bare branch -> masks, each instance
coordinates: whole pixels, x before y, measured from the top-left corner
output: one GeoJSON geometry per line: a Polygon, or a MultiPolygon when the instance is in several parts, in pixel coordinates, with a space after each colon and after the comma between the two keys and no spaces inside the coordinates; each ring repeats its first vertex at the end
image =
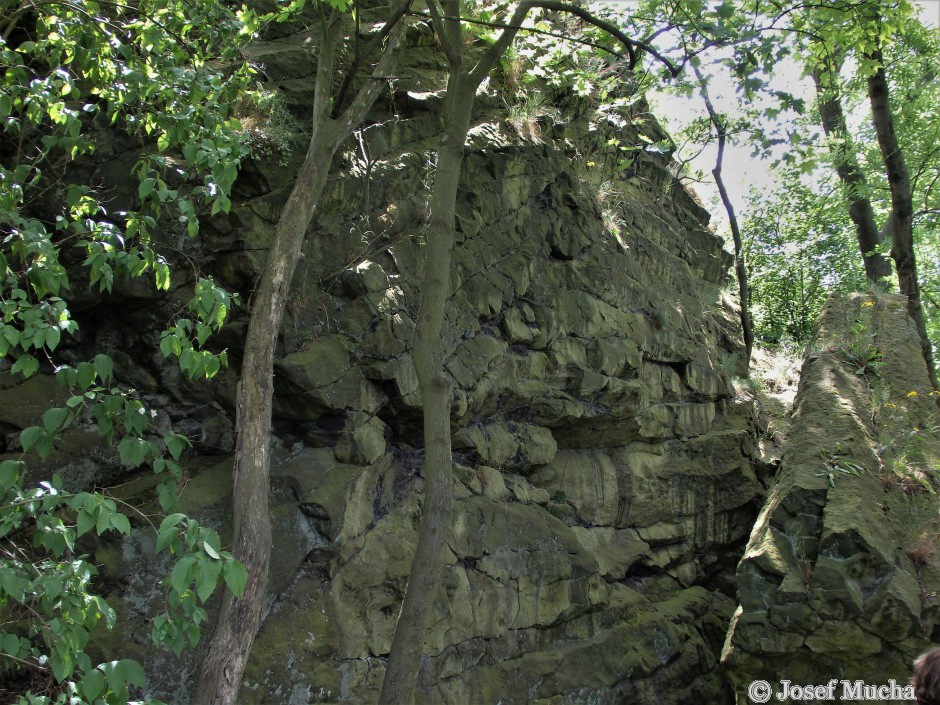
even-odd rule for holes
{"type": "Polygon", "coordinates": [[[353,129],[355,125],[361,123],[377,98],[379,93],[387,83],[385,78],[390,71],[398,45],[406,27],[401,20],[413,0],[406,0],[403,4],[398,8],[383,28],[383,32],[388,36],[388,44],[373,71],[370,82],[360,90],[348,108],[342,114],[339,119],[345,123],[342,134],[349,132],[353,129]]]}
{"type": "MultiPolygon", "coordinates": [[[[514,28],[520,32],[524,32],[528,34],[535,34],[554,38],[590,47],[607,53],[619,58],[624,56],[623,54],[601,44],[587,40],[576,38],[563,34],[539,29],[532,27],[519,26],[514,28]]],[[[510,28],[508,24],[481,20],[471,18],[461,17],[460,20],[469,24],[494,28],[499,29],[505,29],[510,28]]],[[[431,19],[428,13],[411,11],[407,14],[411,16],[431,19]]]]}
{"type": "Polygon", "coordinates": [[[445,14],[437,0],[428,0],[427,4],[432,21],[433,28],[440,41],[443,50],[451,67],[459,67],[462,63],[462,53],[459,44],[455,46],[449,39],[448,31],[444,21],[445,14]]]}
{"type": "Polygon", "coordinates": [[[350,85],[364,63],[376,50],[393,29],[402,19],[409,9],[413,0],[405,0],[393,13],[377,35],[371,40],[362,53],[356,56],[347,72],[336,96],[330,116],[335,119],[339,116],[341,106],[350,85]]]}

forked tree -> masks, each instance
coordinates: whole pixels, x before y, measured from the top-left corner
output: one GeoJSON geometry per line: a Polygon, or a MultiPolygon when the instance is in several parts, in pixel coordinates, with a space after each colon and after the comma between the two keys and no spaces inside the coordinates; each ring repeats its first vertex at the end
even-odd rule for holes
{"type": "Polygon", "coordinates": [[[191,700],[194,705],[235,705],[252,643],[259,627],[272,547],[272,529],[269,509],[270,459],[269,454],[273,392],[273,367],[275,348],[295,267],[336,151],[362,123],[385,86],[391,72],[410,0],[406,0],[390,10],[387,22],[348,70],[355,73],[373,51],[382,51],[367,82],[346,108],[342,104],[348,80],[343,82],[339,91],[334,90],[335,67],[350,23],[340,8],[347,3],[335,2],[332,9],[321,6],[321,37],[312,110],[313,126],[306,155],[276,227],[271,247],[253,296],[237,394],[237,435],[234,468],[234,555],[247,568],[248,582],[240,598],[226,591],[215,631],[200,671],[191,700]]]}
{"type": "Polygon", "coordinates": [[[431,199],[431,216],[428,228],[426,262],[422,279],[421,300],[413,347],[415,367],[422,395],[425,452],[423,473],[425,484],[421,525],[416,549],[380,695],[380,705],[410,705],[414,700],[419,666],[429,622],[442,573],[443,550],[449,534],[453,509],[453,468],[450,415],[453,397],[453,387],[444,367],[446,352],[442,336],[446,304],[451,294],[450,268],[456,232],[455,215],[459,182],[477,89],[512,43],[531,9],[539,8],[571,14],[609,34],[625,47],[633,69],[637,47],[657,55],[651,48],[626,36],[618,27],[574,5],[546,0],[524,0],[517,6],[494,42],[471,64],[463,39],[464,20],[459,0],[427,0],[428,11],[436,36],[448,62],[449,72],[444,105],[444,128],[440,143],[431,199]]]}

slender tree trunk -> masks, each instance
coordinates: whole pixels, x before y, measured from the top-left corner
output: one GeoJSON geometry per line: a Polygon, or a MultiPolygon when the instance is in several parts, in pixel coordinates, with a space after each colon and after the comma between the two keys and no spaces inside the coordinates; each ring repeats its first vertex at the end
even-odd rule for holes
{"type": "Polygon", "coordinates": [[[913,203],[909,172],[895,132],[888,85],[881,48],[865,55],[879,67],[868,78],[868,89],[873,121],[891,192],[892,212],[891,220],[892,248],[891,252],[897,271],[900,292],[907,297],[909,315],[913,320],[920,336],[923,355],[933,384],[937,388],[937,378],[920,295],[915,254],[913,244],[913,203]]]}
{"type": "MultiPolygon", "coordinates": [[[[452,402],[452,386],[444,367],[443,326],[446,304],[450,296],[450,268],[456,228],[455,221],[457,189],[464,158],[465,145],[477,88],[512,41],[517,29],[506,29],[471,71],[464,63],[458,0],[429,0],[428,5],[438,37],[450,65],[444,112],[444,131],[439,150],[433,190],[421,303],[416,329],[413,354],[423,405],[425,456],[424,467],[425,491],[419,537],[379,699],[379,705],[409,705],[413,703],[424,642],[443,568],[443,551],[450,530],[453,502],[453,469],[450,414],[452,402]]],[[[532,5],[523,1],[515,10],[509,26],[518,28],[532,5]]]]}
{"type": "MultiPolygon", "coordinates": [[[[192,697],[193,705],[235,705],[244,669],[254,637],[259,627],[271,551],[271,522],[268,503],[270,459],[269,453],[273,391],[273,360],[288,291],[305,235],[328,175],[335,139],[335,126],[321,115],[314,118],[314,129],[305,160],[278,223],[259,284],[253,295],[237,397],[237,433],[234,472],[234,555],[247,568],[248,580],[244,593],[238,598],[226,591],[215,631],[192,697]]],[[[333,43],[326,41],[321,51],[320,61],[326,77],[332,72],[333,43]]]]}
{"type": "Polygon", "coordinates": [[[573,5],[552,0],[524,0],[518,4],[505,28],[472,69],[464,65],[459,0],[426,0],[435,31],[450,68],[445,105],[445,124],[439,152],[431,205],[432,210],[421,302],[414,343],[414,361],[423,401],[425,444],[425,491],[420,532],[402,608],[398,621],[379,701],[380,705],[413,705],[418,673],[428,624],[441,577],[443,550],[450,528],[453,501],[450,411],[452,399],[451,385],[444,368],[443,325],[446,302],[450,296],[450,265],[455,233],[455,216],[457,189],[476,90],[511,43],[530,9],[538,6],[573,14],[613,35],[633,56],[634,44],[618,28],[573,5]]]}
{"type": "Polygon", "coordinates": [[[237,434],[234,470],[234,529],[233,554],[247,569],[248,579],[244,592],[238,599],[226,590],[215,632],[193,689],[191,705],[236,705],[244,669],[260,622],[270,560],[272,531],[269,508],[270,442],[274,355],[289,289],[307,231],[327,179],[334,153],[364,118],[382,89],[400,33],[396,31],[376,68],[372,82],[357,95],[348,109],[336,119],[329,118],[335,49],[339,40],[339,22],[331,22],[324,32],[319,55],[313,110],[313,129],[305,158],[278,223],[258,286],[254,290],[237,396],[237,434]]]}
{"type": "Polygon", "coordinates": [[[443,567],[443,550],[449,533],[453,504],[453,492],[450,415],[452,400],[452,385],[444,369],[443,325],[446,302],[449,298],[451,257],[455,236],[455,214],[457,187],[464,156],[464,145],[469,124],[475,89],[467,84],[465,75],[451,74],[444,113],[446,129],[438,155],[432,200],[432,216],[429,227],[421,300],[414,343],[414,361],[423,401],[425,454],[424,463],[425,488],[419,539],[411,568],[405,597],[397,625],[379,702],[384,705],[402,705],[413,702],[420,659],[443,567]]]}
{"type": "Polygon", "coordinates": [[[723,121],[712,104],[707,88],[707,84],[697,65],[691,64],[698,81],[700,93],[706,106],[709,117],[718,137],[718,149],[715,166],[712,171],[724,207],[728,216],[735,252],[735,270],[739,288],[740,308],[740,316],[746,352],[746,364],[749,368],[754,339],[753,329],[749,306],[750,298],[746,259],[739,227],[734,208],[722,177],[723,156],[726,142],[726,129],[723,121]]]}
{"type": "Polygon", "coordinates": [[[820,116],[826,135],[832,139],[837,174],[842,182],[848,203],[848,213],[855,227],[858,244],[868,281],[873,284],[880,284],[893,273],[890,261],[879,251],[883,238],[877,226],[871,202],[865,194],[867,190],[866,179],[849,144],[849,136],[844,115],[834,79],[835,69],[828,60],[825,65],[814,67],[812,73],[819,101],[820,116]]]}

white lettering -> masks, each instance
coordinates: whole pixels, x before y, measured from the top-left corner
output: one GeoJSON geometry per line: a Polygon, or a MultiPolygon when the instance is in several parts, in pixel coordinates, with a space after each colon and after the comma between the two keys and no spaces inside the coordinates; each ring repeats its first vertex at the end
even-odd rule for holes
{"type": "Polygon", "coordinates": [[[855,700],[862,699],[862,690],[864,683],[862,680],[856,680],[854,683],[847,680],[842,680],[841,683],[843,687],[841,699],[844,700],[855,700]]]}

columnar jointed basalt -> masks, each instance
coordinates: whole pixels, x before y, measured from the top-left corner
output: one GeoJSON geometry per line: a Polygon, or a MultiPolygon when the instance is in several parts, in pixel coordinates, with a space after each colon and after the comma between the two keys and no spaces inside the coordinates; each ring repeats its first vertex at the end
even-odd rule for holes
{"type": "MultiPolygon", "coordinates": [[[[443,586],[428,607],[436,615],[425,648],[418,698],[421,703],[663,703],[728,701],[731,692],[717,670],[718,651],[734,603],[722,591],[753,522],[760,490],[751,468],[753,428],[749,407],[736,403],[728,375],[741,348],[733,312],[721,299],[730,260],[697,203],[676,183],[663,156],[641,153],[633,173],[598,172],[607,138],[663,137],[647,117],[628,128],[586,104],[564,124],[543,124],[539,143],[515,135],[482,96],[467,152],[459,202],[453,295],[447,307],[446,369],[454,384],[455,509],[443,586]]],[[[422,490],[420,402],[410,351],[423,255],[422,213],[409,201],[433,159],[438,94],[398,91],[398,117],[365,130],[371,165],[348,164],[332,180],[309,244],[307,273],[295,285],[299,300],[277,371],[281,427],[300,438],[299,450],[274,473],[292,489],[326,546],[311,553],[275,601],[256,642],[243,693],[244,702],[275,703],[290,697],[326,702],[375,701],[414,549],[422,490]],[[355,223],[348,214],[364,208],[372,218],[355,223]]],[[[241,211],[264,212],[276,194],[261,193],[242,204],[241,211]]]]}
{"type": "Polygon", "coordinates": [[[916,333],[901,298],[857,296],[828,302],[818,334],[805,363],[781,467],[737,571],[739,605],[729,631],[722,661],[741,691],[753,679],[827,684],[831,678],[862,679],[869,683],[908,682],[913,658],[929,644],[938,616],[940,577],[929,555],[936,537],[936,499],[926,488],[933,480],[922,472],[937,459],[937,437],[920,432],[936,420],[936,410],[916,333]]]}

